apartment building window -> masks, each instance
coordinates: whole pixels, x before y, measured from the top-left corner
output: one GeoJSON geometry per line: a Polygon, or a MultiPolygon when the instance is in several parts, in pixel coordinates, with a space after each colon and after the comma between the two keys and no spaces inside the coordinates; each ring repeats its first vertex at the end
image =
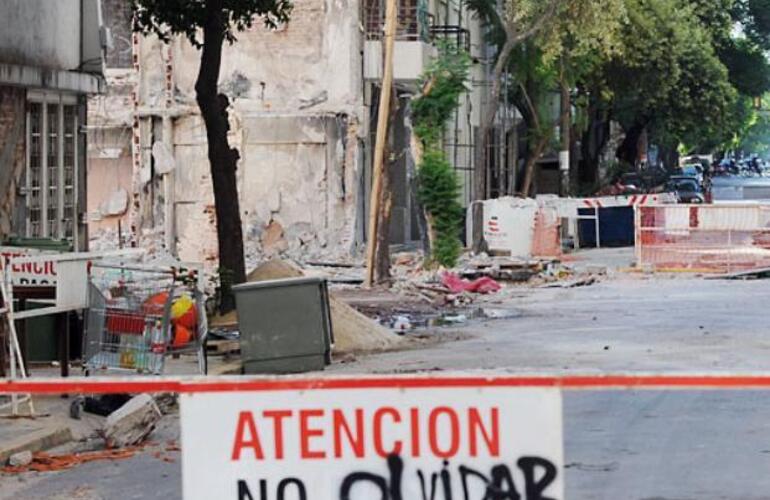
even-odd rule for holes
{"type": "MultiPolygon", "coordinates": [[[[413,41],[421,40],[426,42],[430,37],[430,27],[433,23],[433,18],[428,11],[428,5],[427,0],[398,0],[398,11],[397,32],[396,36],[398,40],[413,41]]],[[[385,0],[364,0],[364,16],[366,28],[366,40],[380,40],[383,34],[385,13],[385,0]]]]}
{"type": "Polygon", "coordinates": [[[78,123],[77,102],[75,96],[57,93],[29,92],[28,97],[26,123],[27,137],[26,198],[27,212],[25,236],[33,238],[73,239],[75,231],[77,196],[77,137],[78,123]]]}

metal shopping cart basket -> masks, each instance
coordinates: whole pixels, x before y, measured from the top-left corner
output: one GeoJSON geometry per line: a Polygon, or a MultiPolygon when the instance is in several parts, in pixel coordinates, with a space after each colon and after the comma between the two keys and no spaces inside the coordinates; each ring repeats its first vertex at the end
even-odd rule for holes
{"type": "Polygon", "coordinates": [[[206,344],[207,330],[201,270],[166,267],[111,265],[99,263],[92,266],[89,273],[89,307],[87,312],[83,350],[86,375],[101,370],[110,370],[148,374],[162,374],[168,357],[183,354],[197,355],[197,366],[199,373],[206,374],[206,344]]]}

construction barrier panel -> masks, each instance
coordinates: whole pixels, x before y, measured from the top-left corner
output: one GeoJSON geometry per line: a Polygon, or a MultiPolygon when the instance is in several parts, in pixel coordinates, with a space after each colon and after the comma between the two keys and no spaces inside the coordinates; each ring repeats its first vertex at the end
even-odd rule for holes
{"type": "Polygon", "coordinates": [[[717,205],[666,205],[637,207],[635,216],[636,236],[636,259],[639,267],[660,270],[680,270],[727,273],[770,266],[770,204],[721,204],[717,205]]]}
{"type": "MultiPolygon", "coordinates": [[[[577,246],[632,246],[634,237],[633,208],[639,206],[674,203],[675,198],[667,193],[638,195],[612,196],[592,198],[563,198],[552,195],[542,195],[534,199],[528,198],[504,197],[477,202],[483,205],[483,235],[490,251],[522,258],[538,257],[543,258],[559,258],[563,256],[561,239],[564,228],[577,239],[577,246]],[[586,235],[589,225],[594,228],[591,235],[586,235]],[[583,230],[578,231],[578,223],[583,224],[583,230]],[[562,227],[565,221],[569,222],[566,228],[562,227]],[[626,213],[626,217],[615,215],[626,213]],[[607,222],[602,222],[602,218],[607,218],[607,222]]],[[[466,223],[467,245],[472,246],[473,223],[471,206],[467,210],[466,223]]]]}

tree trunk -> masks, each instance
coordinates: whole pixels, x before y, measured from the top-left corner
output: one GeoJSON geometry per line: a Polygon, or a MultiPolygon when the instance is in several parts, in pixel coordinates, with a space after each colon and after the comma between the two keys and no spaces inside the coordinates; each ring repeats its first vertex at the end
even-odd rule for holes
{"type": "Polygon", "coordinates": [[[598,187],[599,175],[599,166],[600,158],[606,146],[609,139],[609,121],[604,110],[601,107],[597,97],[593,96],[594,92],[591,92],[591,96],[587,112],[589,123],[582,137],[581,143],[582,163],[579,168],[578,179],[578,183],[583,186],[598,187]]]}
{"type": "MultiPolygon", "coordinates": [[[[392,184],[393,178],[392,155],[394,144],[394,126],[390,126],[384,152],[380,194],[380,209],[378,213],[376,251],[375,255],[373,284],[381,285],[388,284],[391,278],[390,267],[390,226],[393,198],[392,184]]],[[[390,111],[388,119],[389,123],[395,123],[399,108],[398,96],[390,100],[390,111]]]]}
{"type": "Polygon", "coordinates": [[[679,160],[680,156],[676,146],[662,145],[660,148],[659,162],[660,160],[668,171],[673,171],[675,167],[679,166],[679,160]]]}
{"type": "Polygon", "coordinates": [[[538,139],[538,140],[535,146],[528,156],[525,168],[525,175],[522,187],[522,195],[526,197],[530,197],[530,193],[534,179],[534,173],[537,162],[543,153],[548,143],[549,139],[547,135],[538,139]]]}
{"type": "Polygon", "coordinates": [[[380,228],[377,235],[377,243],[374,267],[375,273],[373,285],[384,285],[388,283],[391,277],[390,268],[390,242],[389,235],[393,196],[391,188],[392,175],[390,167],[386,166],[383,173],[381,197],[381,209],[378,215],[379,219],[378,224],[380,228]]]}
{"type": "MultiPolygon", "coordinates": [[[[493,70],[491,91],[486,105],[483,110],[478,131],[474,153],[474,181],[473,200],[478,201],[486,198],[487,169],[486,162],[489,134],[490,129],[492,128],[499,105],[501,89],[501,78],[509,57],[515,45],[515,41],[509,36],[501,50],[493,70]]],[[[483,249],[483,213],[479,210],[473,210],[473,253],[480,253],[483,249]]]]}
{"type": "Polygon", "coordinates": [[[623,141],[617,150],[616,157],[620,160],[630,165],[635,167],[638,157],[638,150],[639,140],[645,129],[645,125],[640,123],[636,123],[627,130],[623,141]]]}
{"type": "Polygon", "coordinates": [[[208,144],[208,151],[213,187],[217,227],[221,297],[220,309],[222,313],[232,310],[235,306],[230,286],[246,281],[243,242],[236,173],[239,154],[237,150],[230,147],[227,136],[229,129],[227,106],[230,105],[226,96],[218,93],[218,87],[225,23],[229,21],[223,17],[222,0],[208,0],[207,5],[207,17],[203,31],[203,46],[200,67],[195,87],[197,100],[206,128],[208,144]]]}

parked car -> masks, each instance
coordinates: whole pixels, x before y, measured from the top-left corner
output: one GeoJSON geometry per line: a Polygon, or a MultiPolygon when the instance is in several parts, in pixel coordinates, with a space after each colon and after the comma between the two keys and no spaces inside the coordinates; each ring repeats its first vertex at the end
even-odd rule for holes
{"type": "Polygon", "coordinates": [[[699,185],[702,184],[704,176],[703,175],[704,170],[702,166],[698,164],[686,164],[681,169],[681,177],[691,177],[696,179],[699,185]]]}
{"type": "Polygon", "coordinates": [[[699,204],[705,202],[705,196],[701,185],[698,178],[687,176],[672,176],[669,180],[666,186],[666,190],[675,194],[679,203],[688,203],[699,204]]]}

